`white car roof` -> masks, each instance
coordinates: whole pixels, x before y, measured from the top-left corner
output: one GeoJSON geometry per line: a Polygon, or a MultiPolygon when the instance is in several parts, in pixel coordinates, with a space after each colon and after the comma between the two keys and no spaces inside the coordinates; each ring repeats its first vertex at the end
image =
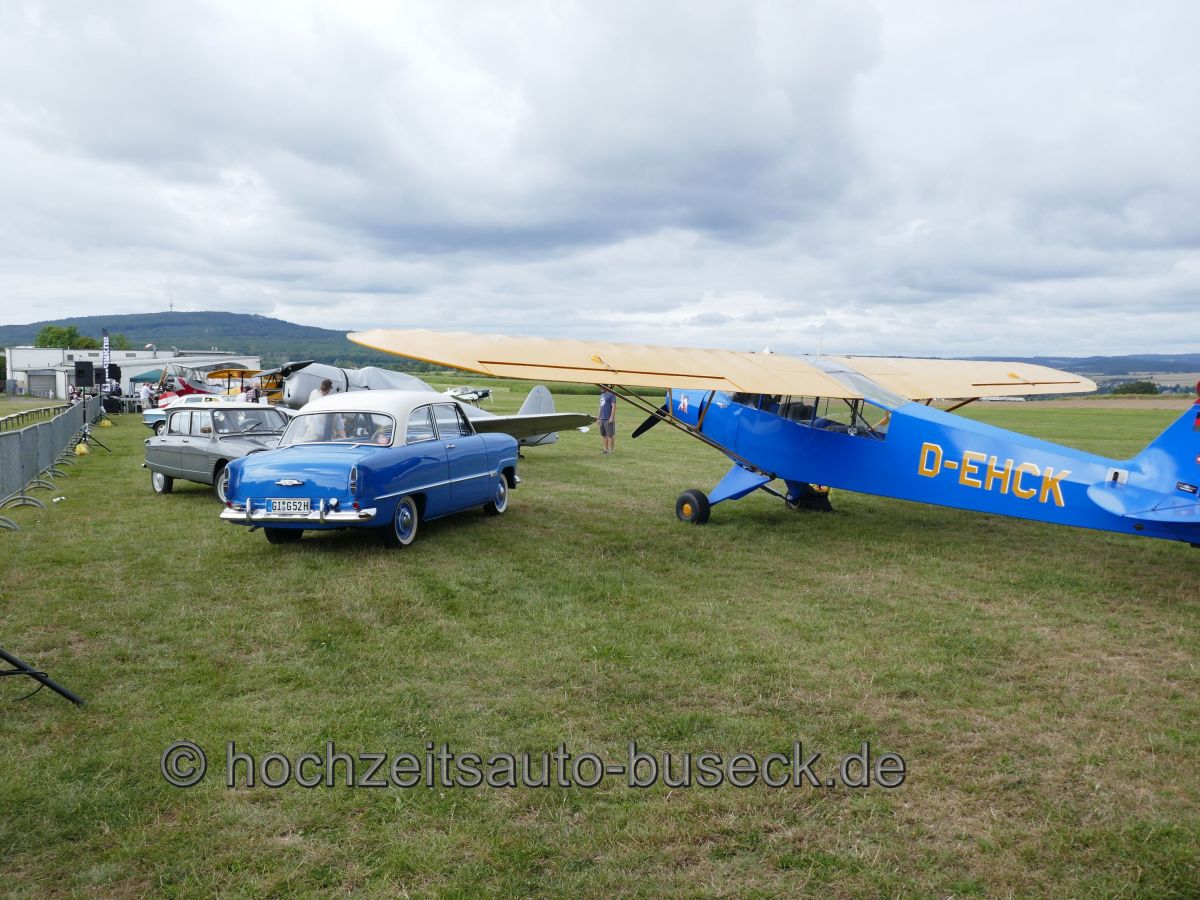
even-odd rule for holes
{"type": "Polygon", "coordinates": [[[221,411],[228,409],[237,410],[255,410],[274,409],[290,417],[295,411],[286,407],[241,401],[236,401],[221,404],[221,411]]]}
{"type": "Polygon", "coordinates": [[[362,390],[330,394],[307,403],[298,412],[302,414],[317,412],[356,412],[379,413],[394,416],[398,422],[404,423],[413,409],[420,406],[437,403],[461,406],[451,398],[426,391],[402,390],[362,390]]]}
{"type": "Polygon", "coordinates": [[[243,409],[252,410],[275,409],[290,417],[295,411],[285,407],[242,401],[237,401],[232,398],[219,401],[194,401],[187,403],[180,401],[176,401],[161,409],[166,412],[173,411],[182,407],[200,405],[204,403],[217,403],[222,411],[243,409]]]}
{"type": "Polygon", "coordinates": [[[175,398],[162,409],[168,409],[180,406],[207,403],[219,403],[223,404],[236,402],[236,398],[214,394],[188,394],[175,398]]]}

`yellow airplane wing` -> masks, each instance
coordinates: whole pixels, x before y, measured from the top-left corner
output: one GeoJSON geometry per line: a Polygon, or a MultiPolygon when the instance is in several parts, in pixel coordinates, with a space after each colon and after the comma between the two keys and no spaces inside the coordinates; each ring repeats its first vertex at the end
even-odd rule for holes
{"type": "Polygon", "coordinates": [[[259,375],[261,370],[254,369],[226,368],[207,372],[205,373],[205,377],[209,379],[221,380],[234,379],[246,379],[259,375]]]}
{"type": "Polygon", "coordinates": [[[822,357],[819,364],[784,355],[629,344],[413,330],[376,329],[348,334],[351,342],[417,360],[491,376],[577,383],[669,388],[853,399],[864,395],[826,370],[845,366],[895,394],[914,400],[935,398],[952,399],[1090,391],[1096,388],[1091,381],[1062,371],[1021,363],[866,357],[822,357]]]}
{"type": "Polygon", "coordinates": [[[1097,390],[1095,383],[1086,378],[1056,369],[1028,363],[937,359],[864,357],[830,357],[895,393],[913,400],[937,399],[959,399],[1089,392],[1097,390]]]}
{"type": "Polygon", "coordinates": [[[780,355],[614,343],[409,330],[376,329],[347,335],[350,340],[361,345],[414,359],[491,376],[578,383],[794,395],[854,399],[862,395],[803,360],[780,355]]]}

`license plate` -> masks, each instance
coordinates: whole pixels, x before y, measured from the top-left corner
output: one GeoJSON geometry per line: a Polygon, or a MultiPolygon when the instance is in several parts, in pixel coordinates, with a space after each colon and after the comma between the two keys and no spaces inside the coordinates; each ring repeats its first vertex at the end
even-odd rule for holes
{"type": "Polygon", "coordinates": [[[268,511],[274,513],[309,513],[311,508],[309,498],[272,498],[268,500],[268,511]]]}

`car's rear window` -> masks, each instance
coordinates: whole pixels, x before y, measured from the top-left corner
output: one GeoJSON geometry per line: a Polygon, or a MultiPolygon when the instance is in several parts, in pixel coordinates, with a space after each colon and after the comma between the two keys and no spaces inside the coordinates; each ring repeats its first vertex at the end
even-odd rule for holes
{"type": "Polygon", "coordinates": [[[367,412],[307,412],[293,418],[280,442],[280,447],[310,443],[366,443],[382,445],[391,445],[394,431],[394,419],[389,415],[367,412]]]}

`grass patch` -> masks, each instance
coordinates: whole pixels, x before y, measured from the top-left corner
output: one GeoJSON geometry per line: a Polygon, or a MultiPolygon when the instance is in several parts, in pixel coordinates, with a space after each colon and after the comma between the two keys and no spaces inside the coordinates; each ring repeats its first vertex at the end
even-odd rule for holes
{"type": "MultiPolygon", "coordinates": [[[[413,549],[391,553],[357,532],[329,532],[283,548],[219,520],[207,487],[178,483],[174,496],[153,496],[140,461],[145,430],[134,415],[98,433],[115,452],[88,455],[57,485],[62,503],[12,511],[23,530],[0,534],[0,644],[42,667],[90,701],[81,711],[46,692],[16,704],[26,686],[0,679],[0,871],[7,894],[292,893],[633,895],[690,894],[1195,894],[1200,833],[1197,553],[1184,545],[1063,528],[836,492],[834,515],[794,513],[762,494],[718,507],[710,526],[688,529],[673,520],[673,500],[682,487],[714,485],[726,469],[721,457],[664,427],[629,442],[638,415],[622,405],[616,456],[600,456],[598,436],[566,433],[558,447],[529,450],[509,513],[497,520],[472,513],[429,524],[413,549]],[[632,738],[648,751],[779,751],[796,739],[832,758],[866,741],[904,755],[912,774],[900,790],[630,790],[611,781],[597,789],[223,789],[220,750],[228,739],[253,753],[321,751],[327,739],[350,751],[420,752],[427,739],[485,753],[552,750],[559,742],[618,761],[632,738]],[[158,755],[179,738],[207,747],[212,768],[205,784],[184,792],[163,783],[158,755]]],[[[1175,417],[1172,412],[995,405],[969,415],[1098,452],[1129,457],[1175,417]]],[[[595,397],[564,396],[558,406],[592,413],[595,397]]],[[[524,390],[497,394],[496,411],[516,410],[524,390]]]]}
{"type": "Polygon", "coordinates": [[[60,407],[65,405],[65,401],[45,398],[16,396],[0,393],[0,417],[30,409],[48,407],[60,407]]]}

